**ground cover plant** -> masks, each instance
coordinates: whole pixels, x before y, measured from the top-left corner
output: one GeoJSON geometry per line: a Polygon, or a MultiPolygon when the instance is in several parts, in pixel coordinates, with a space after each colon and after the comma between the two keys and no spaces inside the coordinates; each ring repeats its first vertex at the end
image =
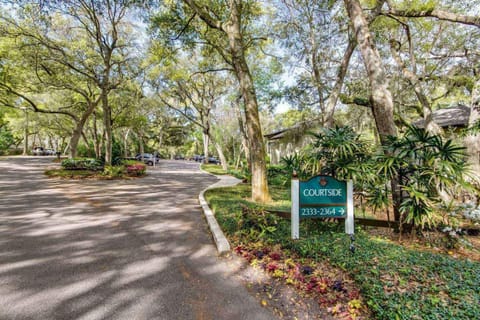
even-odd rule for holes
{"type": "Polygon", "coordinates": [[[66,159],[62,160],[60,169],[50,169],[45,171],[45,174],[50,177],[73,179],[112,179],[136,177],[140,177],[146,175],[146,166],[144,163],[132,160],[119,161],[116,165],[104,165],[99,159],[83,158],[77,159],[66,159]]]}
{"type": "Polygon", "coordinates": [[[224,169],[220,166],[216,164],[202,164],[201,167],[201,169],[215,175],[224,175],[228,173],[227,171],[223,170],[224,169]]]}
{"type": "MultiPolygon", "coordinates": [[[[207,200],[214,211],[219,222],[236,252],[252,264],[262,268],[273,277],[295,287],[306,295],[315,295],[320,305],[327,309],[334,317],[346,319],[350,318],[401,319],[475,319],[480,313],[480,262],[454,258],[448,255],[408,248],[394,243],[389,240],[371,235],[357,226],[355,238],[355,254],[350,251],[351,239],[343,233],[343,224],[329,223],[318,220],[302,220],[300,229],[301,239],[294,241],[290,239],[290,225],[289,221],[267,212],[261,207],[247,200],[250,194],[248,186],[243,184],[235,187],[210,190],[206,193],[207,200]]],[[[288,191],[272,188],[275,202],[288,200],[288,191]]]]}

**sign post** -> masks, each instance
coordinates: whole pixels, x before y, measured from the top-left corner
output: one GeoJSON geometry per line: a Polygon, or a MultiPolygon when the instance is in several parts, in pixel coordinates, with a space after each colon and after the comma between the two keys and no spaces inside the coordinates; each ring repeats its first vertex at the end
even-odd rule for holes
{"type": "Polygon", "coordinates": [[[299,239],[299,184],[299,180],[295,173],[294,176],[291,182],[291,199],[292,203],[291,214],[291,235],[292,239],[299,239]]]}
{"type": "Polygon", "coordinates": [[[291,191],[292,207],[291,211],[292,239],[299,239],[299,218],[330,218],[332,217],[345,219],[345,233],[352,235],[354,232],[354,218],[353,195],[353,183],[351,179],[347,182],[338,180],[332,177],[320,175],[313,177],[306,181],[301,181],[294,175],[291,185],[291,191]]]}
{"type": "Polygon", "coordinates": [[[354,214],[353,193],[353,182],[352,180],[348,180],[347,185],[347,214],[345,222],[345,233],[351,235],[355,234],[354,233],[354,214]]]}

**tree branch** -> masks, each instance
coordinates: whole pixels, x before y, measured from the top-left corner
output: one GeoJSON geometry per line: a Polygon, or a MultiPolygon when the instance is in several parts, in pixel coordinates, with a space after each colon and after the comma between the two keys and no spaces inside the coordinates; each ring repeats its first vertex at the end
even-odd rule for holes
{"type": "Polygon", "coordinates": [[[390,5],[390,10],[379,13],[386,16],[391,15],[399,17],[416,18],[423,18],[427,17],[434,18],[441,20],[475,26],[480,28],[480,17],[476,16],[469,16],[445,11],[436,9],[435,8],[427,10],[414,10],[416,9],[403,10],[397,9],[390,5]]]}
{"type": "Polygon", "coordinates": [[[184,1],[200,18],[201,19],[209,26],[214,29],[221,30],[219,31],[225,32],[225,30],[223,29],[221,21],[218,20],[211,16],[209,12],[205,9],[205,7],[199,5],[193,0],[184,0],[184,1]]]}

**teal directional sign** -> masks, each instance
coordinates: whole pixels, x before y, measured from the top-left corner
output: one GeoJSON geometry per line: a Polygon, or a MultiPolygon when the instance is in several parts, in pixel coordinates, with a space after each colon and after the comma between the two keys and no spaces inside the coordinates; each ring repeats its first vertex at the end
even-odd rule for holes
{"type": "Polygon", "coordinates": [[[341,181],[329,176],[315,176],[308,180],[299,182],[299,196],[300,218],[312,218],[345,217],[347,213],[347,185],[345,181],[341,181]]]}
{"type": "Polygon", "coordinates": [[[299,239],[300,235],[299,226],[301,218],[323,218],[334,217],[345,218],[345,234],[354,235],[354,215],[353,192],[353,180],[344,181],[340,181],[328,176],[315,176],[306,181],[301,181],[294,175],[291,182],[291,196],[292,200],[291,215],[291,235],[292,239],[299,239]]]}

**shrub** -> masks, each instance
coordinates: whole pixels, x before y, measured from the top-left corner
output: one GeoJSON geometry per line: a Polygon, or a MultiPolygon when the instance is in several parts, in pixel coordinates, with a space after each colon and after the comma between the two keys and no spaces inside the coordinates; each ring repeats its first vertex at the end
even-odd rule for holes
{"type": "Polygon", "coordinates": [[[237,231],[247,236],[247,239],[254,241],[264,238],[268,238],[268,236],[272,234],[277,230],[277,226],[279,222],[280,218],[275,215],[262,210],[257,210],[244,206],[242,209],[242,214],[240,219],[237,224],[238,228],[237,231]]]}
{"type": "Polygon", "coordinates": [[[284,166],[280,165],[269,165],[267,168],[267,176],[269,184],[270,185],[287,185],[291,179],[291,175],[292,173],[287,171],[284,166]]]}
{"type": "Polygon", "coordinates": [[[311,150],[307,149],[304,151],[283,157],[281,158],[280,162],[285,172],[290,175],[295,171],[300,179],[306,179],[314,175],[319,173],[321,167],[320,163],[311,150]]]}
{"type": "Polygon", "coordinates": [[[126,171],[129,176],[141,176],[145,175],[146,171],[146,165],[142,163],[137,163],[139,162],[132,164],[127,164],[125,165],[126,171]]]}
{"type": "MultiPolygon", "coordinates": [[[[436,206],[448,199],[444,194],[454,197],[460,189],[473,190],[473,187],[466,182],[468,167],[465,161],[464,148],[456,145],[450,140],[444,140],[441,136],[431,134],[422,129],[409,127],[404,135],[397,137],[389,137],[388,143],[375,155],[369,146],[349,127],[325,129],[320,134],[312,134],[315,139],[314,143],[315,149],[306,149],[299,153],[282,158],[281,162],[286,172],[296,171],[301,180],[319,173],[332,176],[343,180],[350,179],[354,181],[355,190],[365,195],[369,205],[376,209],[389,207],[391,196],[390,181],[398,181],[401,197],[397,210],[403,215],[399,222],[406,223],[423,228],[426,225],[434,225],[438,219],[434,214],[436,206]]],[[[277,177],[282,175],[275,172],[277,177]]],[[[474,210],[472,216],[476,216],[474,210]]]]}
{"type": "Polygon", "coordinates": [[[238,169],[231,169],[231,168],[227,170],[227,174],[231,175],[235,177],[244,181],[250,181],[251,179],[251,174],[247,167],[245,166],[238,169]]]}
{"type": "Polygon", "coordinates": [[[125,168],[123,165],[117,166],[106,165],[104,168],[103,173],[103,175],[110,177],[121,177],[123,176],[125,172],[125,168]]]}
{"type": "MultiPolygon", "coordinates": [[[[357,285],[375,319],[477,319],[480,312],[480,292],[478,284],[480,283],[480,263],[458,259],[445,255],[413,250],[392,243],[377,237],[372,237],[357,228],[355,239],[355,254],[350,253],[351,239],[345,235],[341,224],[331,224],[316,220],[304,219],[300,224],[302,239],[290,240],[290,222],[252,208],[245,209],[246,202],[244,198],[249,196],[249,189],[244,185],[231,188],[209,190],[206,194],[207,200],[215,212],[217,218],[233,245],[247,245],[255,249],[253,258],[261,260],[265,248],[274,243],[281,249],[280,253],[303,259],[313,259],[317,261],[325,261],[349,273],[357,285]]],[[[266,266],[274,276],[281,276],[275,264],[266,266]]],[[[304,267],[304,273],[310,272],[304,267]]]]}
{"type": "Polygon", "coordinates": [[[323,174],[332,176],[338,179],[348,179],[361,180],[370,168],[365,166],[371,157],[367,144],[362,140],[358,134],[354,132],[352,128],[348,127],[337,127],[329,129],[324,129],[320,134],[313,134],[316,140],[314,143],[315,149],[315,156],[322,165],[321,172],[323,174]]]}
{"type": "Polygon", "coordinates": [[[374,159],[377,173],[388,179],[398,179],[402,194],[400,211],[403,215],[404,222],[423,227],[426,224],[434,224],[434,205],[445,201],[445,194],[453,198],[461,189],[471,190],[471,186],[466,181],[468,166],[465,161],[464,148],[454,144],[452,140],[444,140],[441,136],[431,134],[422,129],[409,127],[404,135],[400,137],[390,137],[389,141],[385,148],[385,152],[374,159]]]}
{"type": "Polygon", "coordinates": [[[96,159],[88,158],[83,158],[79,159],[64,159],[61,164],[62,168],[66,169],[67,170],[91,170],[95,171],[99,170],[103,170],[103,164],[100,160],[96,159]]]}

